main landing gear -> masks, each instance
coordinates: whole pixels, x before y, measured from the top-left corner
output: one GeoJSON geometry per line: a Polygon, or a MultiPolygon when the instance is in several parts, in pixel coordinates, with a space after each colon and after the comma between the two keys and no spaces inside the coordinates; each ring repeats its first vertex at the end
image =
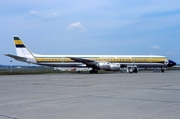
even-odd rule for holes
{"type": "Polygon", "coordinates": [[[129,73],[138,73],[138,71],[137,66],[127,66],[126,72],[129,73]]]}
{"type": "Polygon", "coordinates": [[[98,73],[98,70],[97,69],[93,69],[88,72],[90,73],[92,74],[93,73],[98,73]]]}

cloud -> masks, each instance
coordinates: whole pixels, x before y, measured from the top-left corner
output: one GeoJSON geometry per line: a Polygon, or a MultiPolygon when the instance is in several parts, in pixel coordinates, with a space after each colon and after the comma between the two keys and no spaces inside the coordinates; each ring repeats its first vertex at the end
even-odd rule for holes
{"type": "Polygon", "coordinates": [[[67,26],[67,30],[78,30],[78,32],[82,32],[87,30],[82,26],[81,22],[74,22],[76,23],[72,23],[67,26]]]}
{"type": "Polygon", "coordinates": [[[160,49],[160,46],[156,45],[155,45],[151,48],[156,49],[160,49]]]}
{"type": "Polygon", "coordinates": [[[49,18],[58,17],[58,14],[56,13],[49,13],[51,14],[47,14],[46,17],[49,18]]]}
{"type": "Polygon", "coordinates": [[[32,10],[28,13],[30,13],[30,15],[38,15],[40,13],[34,10],[32,10]]]}
{"type": "Polygon", "coordinates": [[[32,10],[30,12],[29,10],[28,18],[40,18],[41,16],[41,15],[38,11],[32,10]]]}
{"type": "Polygon", "coordinates": [[[45,20],[45,21],[54,19],[59,17],[60,16],[56,13],[55,12],[51,13],[46,13],[44,14],[34,10],[32,10],[29,12],[29,16],[28,14],[27,18],[31,18],[41,20],[45,20]]]}

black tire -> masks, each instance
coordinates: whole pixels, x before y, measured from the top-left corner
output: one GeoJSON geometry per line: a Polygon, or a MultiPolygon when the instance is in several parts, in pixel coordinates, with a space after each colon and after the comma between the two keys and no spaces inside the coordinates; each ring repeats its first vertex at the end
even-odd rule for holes
{"type": "Polygon", "coordinates": [[[94,70],[94,74],[95,72],[97,75],[98,71],[99,70],[94,70]]]}
{"type": "Polygon", "coordinates": [[[91,70],[88,72],[92,74],[93,72],[93,70],[91,70]]]}

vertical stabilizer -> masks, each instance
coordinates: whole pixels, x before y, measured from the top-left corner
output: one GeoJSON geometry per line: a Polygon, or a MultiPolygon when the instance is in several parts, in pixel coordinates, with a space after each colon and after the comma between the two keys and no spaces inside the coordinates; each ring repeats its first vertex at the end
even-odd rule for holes
{"type": "Polygon", "coordinates": [[[36,61],[32,52],[29,52],[31,51],[27,48],[19,37],[13,37],[16,50],[17,56],[28,58],[27,62],[32,63],[36,63],[36,61]]]}

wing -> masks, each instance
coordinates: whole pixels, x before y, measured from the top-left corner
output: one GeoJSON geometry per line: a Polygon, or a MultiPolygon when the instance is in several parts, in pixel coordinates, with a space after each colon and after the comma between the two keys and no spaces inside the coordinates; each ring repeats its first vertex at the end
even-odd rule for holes
{"type": "Polygon", "coordinates": [[[27,60],[27,58],[14,55],[8,54],[3,54],[9,57],[14,58],[16,60],[26,62],[27,60]]]}
{"type": "Polygon", "coordinates": [[[74,60],[76,62],[80,62],[87,65],[96,65],[97,63],[97,61],[87,59],[75,57],[67,57],[70,58],[72,60],[74,60]]]}

